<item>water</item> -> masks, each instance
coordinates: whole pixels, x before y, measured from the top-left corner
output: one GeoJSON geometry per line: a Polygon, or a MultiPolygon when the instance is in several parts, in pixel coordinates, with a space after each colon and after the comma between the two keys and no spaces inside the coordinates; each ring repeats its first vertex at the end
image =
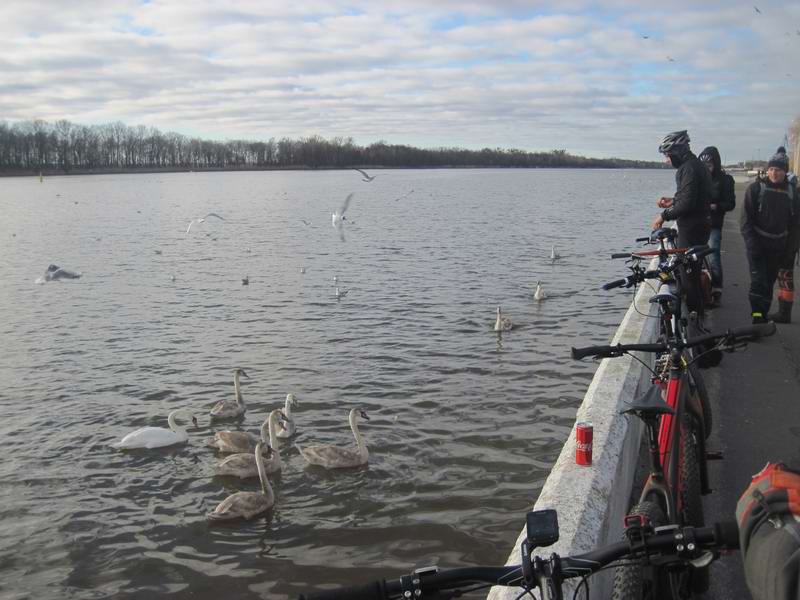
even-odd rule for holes
{"type": "Polygon", "coordinates": [[[569,346],[608,341],[631,297],[599,291],[599,283],[624,275],[623,265],[605,258],[647,230],[658,196],[673,191],[672,171],[511,170],[384,170],[368,185],[354,171],[161,174],[0,179],[0,281],[0,340],[0,436],[5,454],[0,466],[0,587],[4,598],[146,598],[168,594],[176,598],[283,598],[317,586],[360,582],[434,563],[446,566],[503,563],[568,433],[595,364],[569,360],[569,346]],[[209,424],[208,410],[216,401],[233,396],[232,370],[246,368],[242,392],[250,410],[240,428],[253,432],[291,390],[299,400],[297,437],[280,448],[285,470],[274,480],[276,508],[251,521],[209,528],[204,515],[228,494],[258,484],[212,476],[216,453],[202,443],[219,426],[209,424]],[[370,449],[369,467],[332,472],[306,467],[293,443],[353,443],[345,418],[354,405],[371,415],[362,428],[370,449]],[[201,421],[186,445],[153,451],[119,452],[109,445],[143,425],[166,426],[166,414],[175,408],[201,421]],[[85,273],[80,280],[35,284],[49,263],[85,273]],[[331,212],[353,191],[344,243],[331,226],[331,212]],[[500,339],[492,330],[497,304],[517,324],[500,339]],[[213,211],[227,218],[196,224],[185,234],[189,221],[213,211]],[[538,306],[531,300],[538,279],[550,297],[538,306]],[[334,297],[333,275],[349,293],[340,302],[334,297]],[[554,244],[563,257],[553,266],[548,258],[554,244]]]}

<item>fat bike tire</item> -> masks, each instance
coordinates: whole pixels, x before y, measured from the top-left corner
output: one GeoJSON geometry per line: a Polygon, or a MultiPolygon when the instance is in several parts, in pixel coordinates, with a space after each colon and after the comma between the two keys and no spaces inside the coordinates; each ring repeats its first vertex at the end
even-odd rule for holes
{"type": "MultiPolygon", "coordinates": [[[[700,460],[697,436],[702,435],[699,424],[691,415],[685,413],[681,425],[681,445],[680,476],[681,486],[679,491],[682,507],[681,515],[683,524],[701,528],[705,524],[701,497],[700,460]]],[[[679,577],[681,588],[687,588],[693,593],[702,593],[708,589],[709,581],[708,567],[700,568],[689,567],[686,573],[679,577]]]]}
{"type": "MultiPolygon", "coordinates": [[[[672,597],[669,593],[670,585],[667,574],[657,567],[649,563],[644,559],[639,559],[617,567],[614,574],[611,600],[653,600],[672,597]]],[[[628,513],[644,515],[654,527],[665,525],[667,521],[663,510],[655,501],[642,501],[634,506],[628,513]]]]}

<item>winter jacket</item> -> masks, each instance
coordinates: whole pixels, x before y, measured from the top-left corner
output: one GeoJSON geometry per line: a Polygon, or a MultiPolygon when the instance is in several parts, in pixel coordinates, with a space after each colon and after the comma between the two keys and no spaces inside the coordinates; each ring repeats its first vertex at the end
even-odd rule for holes
{"type": "Polygon", "coordinates": [[[711,157],[714,169],[711,175],[711,195],[710,204],[716,207],[711,209],[711,227],[714,229],[721,229],[723,225],[725,212],[732,211],[735,207],[735,183],[733,177],[728,174],[722,169],[721,158],[718,149],[713,146],[709,146],[702,151],[699,156],[707,155],[711,157]]]}
{"type": "Polygon", "coordinates": [[[707,169],[692,152],[688,152],[681,157],[681,162],[676,171],[676,192],[674,196],[673,205],[662,212],[664,220],[677,220],[678,231],[695,229],[699,226],[709,224],[710,217],[711,179],[707,169]]]}
{"type": "Polygon", "coordinates": [[[770,254],[795,254],[800,243],[800,195],[797,189],[786,182],[776,185],[767,180],[757,180],[748,187],[745,193],[744,205],[741,216],[740,227],[748,251],[751,255],[770,254]]]}

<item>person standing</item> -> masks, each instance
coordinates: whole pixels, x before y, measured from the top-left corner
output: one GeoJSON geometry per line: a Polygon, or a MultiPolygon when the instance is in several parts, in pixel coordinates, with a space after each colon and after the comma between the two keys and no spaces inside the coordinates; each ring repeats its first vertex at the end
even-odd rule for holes
{"type": "Polygon", "coordinates": [[[676,220],[678,228],[678,246],[685,247],[707,244],[710,232],[710,218],[711,178],[706,168],[690,150],[690,139],[686,130],[668,133],[659,147],[659,152],[665,155],[672,166],[676,169],[676,192],[674,197],[661,197],[656,205],[664,210],[652,221],[652,229],[660,229],[665,221],[676,220]]]}
{"type": "Polygon", "coordinates": [[[777,153],[769,159],[766,180],[756,180],[746,189],[740,227],[746,246],[751,278],[749,294],[753,324],[767,322],[769,317],[781,323],[789,323],[793,299],[793,280],[787,276],[779,291],[779,312],[774,315],[768,315],[773,295],[773,288],[781,266],[787,266],[787,258],[793,259],[800,243],[800,195],[795,187],[789,183],[786,177],[788,170],[788,156],[783,153],[777,153]]]}
{"type": "Polygon", "coordinates": [[[723,274],[720,250],[721,246],[722,229],[725,213],[731,211],[735,208],[735,183],[733,178],[722,169],[721,159],[718,149],[712,145],[702,151],[698,158],[707,168],[711,177],[711,188],[710,211],[711,226],[708,244],[714,251],[709,257],[709,264],[712,288],[712,301],[714,305],[718,305],[721,298],[723,283],[723,274]]]}
{"type": "MultiPolygon", "coordinates": [[[[794,269],[797,253],[797,248],[790,245],[780,263],[777,276],[778,288],[778,311],[769,315],[769,318],[778,323],[790,323],[792,310],[794,299],[794,269]]],[[[798,195],[797,180],[797,176],[787,170],[786,178],[789,184],[794,190],[795,195],[798,195]]],[[[776,150],[776,155],[783,154],[786,158],[787,169],[789,163],[787,153],[785,147],[781,146],[776,150]]]]}
{"type": "MultiPolygon", "coordinates": [[[[664,210],[651,222],[651,228],[655,230],[661,228],[665,221],[676,220],[678,230],[678,246],[684,248],[707,244],[711,230],[710,218],[711,178],[707,169],[690,150],[690,139],[686,130],[667,133],[659,147],[659,152],[665,155],[668,161],[676,169],[676,191],[674,197],[661,197],[656,205],[664,210]]],[[[699,266],[690,270],[687,288],[687,308],[701,316],[704,310],[704,302],[701,287],[701,272],[699,266]]]]}

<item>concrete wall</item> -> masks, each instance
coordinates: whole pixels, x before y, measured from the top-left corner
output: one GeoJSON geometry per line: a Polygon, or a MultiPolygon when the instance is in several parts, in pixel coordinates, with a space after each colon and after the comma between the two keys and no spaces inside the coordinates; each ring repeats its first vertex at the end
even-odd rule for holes
{"type": "MultiPolygon", "coordinates": [[[[590,467],[576,465],[574,427],[535,504],[535,509],[553,508],[559,512],[560,540],[555,545],[534,552],[548,557],[553,551],[562,556],[584,553],[604,544],[619,541],[622,534],[622,520],[627,509],[639,455],[642,425],[638,419],[618,414],[631,400],[650,386],[650,372],[628,355],[620,358],[602,360],[576,415],[576,422],[587,421],[594,425],[593,463],[590,467]]],[[[655,307],[647,302],[654,292],[646,284],[639,291],[611,343],[653,342],[657,324],[654,317],[655,307]]],[[[591,597],[604,598],[609,596],[613,572],[609,570],[590,577],[591,597]]],[[[493,587],[487,597],[491,600],[513,600],[520,596],[520,588],[493,587]]],[[[520,547],[525,535],[524,525],[506,564],[520,564],[520,547]]],[[[573,585],[564,584],[565,597],[571,597],[573,585]]],[[[650,356],[640,357],[649,364],[650,356]]]]}

